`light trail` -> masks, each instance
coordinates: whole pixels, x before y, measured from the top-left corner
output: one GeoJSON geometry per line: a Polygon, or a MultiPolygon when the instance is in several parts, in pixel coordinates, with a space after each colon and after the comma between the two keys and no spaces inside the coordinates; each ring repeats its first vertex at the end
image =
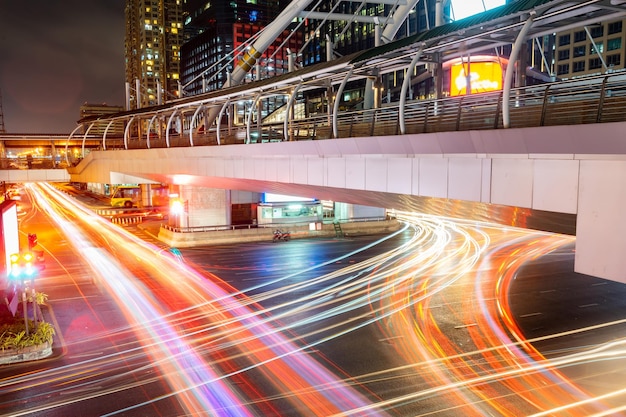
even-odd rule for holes
{"type": "MultiPolygon", "coordinates": [[[[188,412],[215,415],[253,415],[260,410],[277,413],[271,401],[287,400],[297,415],[340,416],[386,415],[434,398],[440,408],[423,414],[452,412],[467,415],[545,415],[567,411],[568,415],[604,415],[622,410],[602,402],[625,395],[621,389],[594,398],[565,377],[561,369],[600,360],[613,360],[626,356],[622,342],[581,349],[547,360],[533,346],[537,341],[591,331],[595,326],[526,341],[510,312],[508,288],[520,267],[573,242],[572,237],[408,213],[398,213],[411,237],[395,249],[339,269],[310,278],[310,273],[350,257],[352,253],[247,287],[234,289],[215,276],[204,277],[187,264],[113,226],[50,187],[29,186],[39,205],[71,239],[98,277],[97,282],[117,298],[130,326],[107,331],[134,335],[140,343],[68,366],[0,380],[0,388],[18,390],[55,381],[50,393],[64,393],[65,399],[48,404],[52,408],[148,384],[163,377],[171,388],[170,393],[106,414],[114,415],[148,406],[166,398],[176,397],[188,412]],[[370,374],[336,376],[324,362],[315,361],[309,352],[367,326],[376,326],[384,342],[395,352],[399,366],[370,374]],[[385,398],[362,394],[376,383],[407,380],[420,379],[409,393],[385,398]],[[134,373],[121,366],[118,377],[98,373],[102,366],[114,366],[121,358],[136,365],[134,373]],[[260,390],[247,376],[254,370],[267,386],[260,390]],[[137,371],[150,371],[156,365],[160,372],[136,377],[137,371]],[[118,263],[111,260],[111,252],[120,258],[118,263]],[[80,228],[71,224],[81,218],[80,228]],[[136,380],[127,382],[132,373],[136,380]]],[[[23,413],[46,411],[45,407],[36,410],[25,408],[23,413]]],[[[598,326],[606,327],[626,322],[618,321],[598,326]]],[[[379,241],[358,250],[367,250],[379,241]]]]}
{"type": "MultiPolygon", "coordinates": [[[[104,246],[118,248],[116,253],[126,265],[134,265],[132,272],[111,261],[82,236],[83,232],[55,212],[60,209],[51,207],[49,201],[53,201],[67,212],[74,210],[74,202],[50,187],[38,188],[31,186],[31,192],[38,196],[41,206],[68,236],[72,236],[72,243],[98,276],[98,283],[104,286],[121,301],[120,305],[131,325],[143,326],[142,339],[148,334],[148,343],[142,342],[152,362],[157,363],[172,389],[172,395],[176,395],[190,413],[200,413],[210,409],[212,415],[249,415],[254,413],[246,408],[247,401],[242,398],[247,388],[235,387],[226,378],[246,371],[250,367],[243,367],[234,372],[223,372],[228,363],[245,358],[268,375],[268,383],[274,384],[279,392],[293,392],[298,395],[287,396],[295,408],[308,415],[326,415],[363,406],[369,403],[361,394],[306,355],[290,340],[257,319],[256,315],[217,285],[208,281],[194,271],[181,265],[171,257],[154,256],[154,250],[122,230],[109,224],[85,209],[79,213],[84,225],[99,236],[104,246]],[[182,322],[169,323],[163,318],[173,313],[162,308],[164,299],[155,299],[155,295],[146,286],[147,281],[136,275],[138,263],[153,282],[160,282],[168,291],[168,300],[185,309],[193,308],[198,312],[190,319],[197,321],[200,316],[205,317],[205,334],[208,327],[220,328],[219,337],[208,335],[204,338],[213,342],[222,336],[230,344],[216,344],[211,350],[198,348],[199,343],[177,328],[182,322]],[[203,361],[199,356],[237,347],[240,353],[219,360],[203,361]],[[245,344],[236,339],[236,335],[244,335],[248,338],[245,344]]],[[[384,415],[373,405],[369,405],[372,415],[384,415]]],[[[121,413],[129,409],[122,409],[110,415],[121,413]]]]}

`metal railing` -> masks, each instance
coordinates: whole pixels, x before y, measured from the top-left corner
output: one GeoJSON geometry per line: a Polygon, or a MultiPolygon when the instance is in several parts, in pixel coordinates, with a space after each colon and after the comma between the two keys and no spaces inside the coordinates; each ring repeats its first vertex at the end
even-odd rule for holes
{"type": "MultiPolygon", "coordinates": [[[[337,138],[401,135],[400,112],[404,112],[405,134],[415,134],[475,130],[503,129],[503,92],[492,92],[433,100],[416,100],[408,102],[404,109],[397,102],[377,109],[354,111],[342,111],[337,114],[337,138]]],[[[511,128],[516,128],[582,124],[626,121],[626,72],[513,89],[509,103],[511,128]]],[[[286,135],[282,123],[255,124],[248,136],[247,126],[241,125],[220,128],[219,143],[216,129],[211,129],[206,132],[193,134],[193,146],[225,145],[266,142],[333,139],[333,116],[328,114],[316,114],[304,119],[290,121],[286,135]]],[[[106,150],[125,149],[163,148],[167,146],[165,138],[151,138],[149,142],[144,138],[131,137],[125,145],[123,138],[106,138],[106,150]]],[[[186,147],[192,145],[188,132],[169,136],[169,147],[186,147]]]]}
{"type": "Polygon", "coordinates": [[[56,161],[51,158],[35,158],[31,160],[27,160],[26,158],[0,158],[0,170],[18,170],[41,169],[63,169],[67,167],[67,164],[56,161]]]}
{"type": "Polygon", "coordinates": [[[161,223],[160,227],[175,233],[194,233],[201,232],[230,231],[248,229],[264,229],[272,231],[275,229],[280,229],[287,230],[291,228],[308,228],[311,223],[316,223],[331,224],[335,222],[343,224],[365,222],[382,222],[390,219],[390,216],[376,216],[378,217],[357,218],[341,219],[337,220],[333,219],[324,219],[313,222],[277,223],[259,224],[255,223],[232,225],[198,226],[183,226],[161,223]]]}

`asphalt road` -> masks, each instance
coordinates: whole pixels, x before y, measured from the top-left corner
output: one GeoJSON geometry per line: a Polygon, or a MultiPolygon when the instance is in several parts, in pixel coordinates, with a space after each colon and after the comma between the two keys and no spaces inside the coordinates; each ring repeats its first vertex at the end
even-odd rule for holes
{"type": "MultiPolygon", "coordinates": [[[[621,354],[606,345],[624,338],[626,311],[625,285],[573,273],[573,240],[471,226],[459,227],[425,223],[371,246],[380,236],[340,239],[310,239],[217,246],[171,251],[158,244],[149,226],[115,226],[158,245],[152,249],[161,257],[172,255],[181,268],[164,271],[164,277],[149,269],[143,252],[115,242],[116,235],[82,228],[90,243],[78,253],[69,240],[79,238],[51,223],[38,205],[32,211],[25,200],[21,233],[36,232],[46,252],[47,268],[36,284],[51,297],[46,315],[59,329],[53,358],[33,363],[0,367],[0,415],[71,415],[180,416],[189,411],[185,387],[174,388],[186,367],[173,371],[155,344],[165,331],[173,331],[222,372],[235,390],[246,396],[253,415],[329,415],[303,391],[295,390],[300,378],[309,379],[326,375],[317,365],[331,372],[324,381],[334,380],[354,402],[349,415],[529,415],[558,406],[558,391],[571,382],[580,388],[568,390],[567,405],[600,395],[613,394],[599,408],[617,416],[624,398],[617,393],[623,386],[625,365],[621,354]],[[141,298],[113,292],[112,283],[123,282],[107,264],[111,276],[95,274],[90,252],[101,253],[124,264],[149,301],[138,310],[129,308],[141,298]],[[242,307],[215,307],[187,297],[177,286],[193,280],[216,284],[223,300],[234,300],[256,314],[247,318],[241,309],[237,320],[220,318],[242,307]],[[312,361],[298,372],[299,365],[271,358],[265,365],[255,340],[278,337],[278,333],[250,333],[265,327],[279,330],[283,341],[270,350],[276,354],[281,346],[289,346],[291,357],[312,361]],[[531,368],[523,375],[510,376],[512,370],[529,366],[522,358],[541,362],[540,354],[556,362],[573,359],[540,371],[542,375],[556,368],[558,373],[542,379],[531,368]],[[511,358],[507,352],[523,345],[512,342],[503,349],[502,341],[513,337],[517,329],[539,352],[511,358]],[[170,312],[167,322],[153,328],[153,319],[137,320],[140,315],[154,307],[170,312]],[[498,277],[507,279],[506,294],[497,307],[498,277]],[[202,278],[182,276],[186,266],[202,271],[202,278]],[[497,310],[511,313],[515,323],[506,323],[497,310]],[[539,238],[546,241],[542,254],[533,251],[539,238]],[[392,252],[411,243],[415,244],[397,256],[392,252]],[[518,265],[526,256],[533,262],[518,265]],[[510,409],[501,408],[503,397],[510,409]],[[231,333],[233,342],[224,343],[231,333]],[[241,318],[243,327],[234,326],[241,318]]],[[[569,409],[567,415],[589,415],[586,407],[569,409]]],[[[312,384],[318,394],[332,386],[326,382],[312,384]]],[[[335,400],[344,392],[334,388],[327,395],[335,400]]],[[[185,291],[201,291],[202,285],[185,291]]]]}

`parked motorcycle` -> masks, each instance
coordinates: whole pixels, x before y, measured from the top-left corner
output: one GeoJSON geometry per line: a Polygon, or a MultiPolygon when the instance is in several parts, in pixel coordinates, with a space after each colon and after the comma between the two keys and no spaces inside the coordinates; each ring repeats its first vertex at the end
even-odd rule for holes
{"type": "Polygon", "coordinates": [[[289,241],[291,237],[289,232],[284,232],[279,229],[275,229],[272,241],[275,242],[282,240],[285,241],[289,241]]]}

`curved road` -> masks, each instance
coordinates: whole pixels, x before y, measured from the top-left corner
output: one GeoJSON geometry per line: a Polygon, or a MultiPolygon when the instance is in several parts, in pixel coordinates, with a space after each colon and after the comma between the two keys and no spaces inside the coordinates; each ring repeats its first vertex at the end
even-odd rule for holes
{"type": "MultiPolygon", "coordinates": [[[[620,376],[621,363],[624,303],[613,309],[613,317],[588,315],[580,324],[568,319],[568,328],[557,328],[546,318],[563,311],[536,303],[556,295],[564,303],[576,294],[559,294],[559,289],[573,274],[550,272],[554,289],[537,289],[538,275],[572,258],[573,237],[402,213],[397,214],[407,227],[397,234],[383,238],[315,239],[211,247],[171,252],[145,242],[120,227],[108,223],[52,187],[27,186],[32,204],[21,227],[53,221],[55,227],[38,238],[46,246],[49,266],[40,285],[51,295],[52,312],[62,312],[59,344],[65,349],[52,360],[2,370],[0,412],[7,415],[278,415],[282,416],[381,415],[616,415],[624,401],[621,383],[609,384],[605,375],[620,376]],[[61,294],[75,294],[76,299],[59,301],[61,294]],[[82,320],[70,319],[69,305],[82,320]]],[[[622,285],[596,280],[595,291],[623,291],[622,285]]],[[[581,310],[591,313],[595,300],[581,310]]]]}

